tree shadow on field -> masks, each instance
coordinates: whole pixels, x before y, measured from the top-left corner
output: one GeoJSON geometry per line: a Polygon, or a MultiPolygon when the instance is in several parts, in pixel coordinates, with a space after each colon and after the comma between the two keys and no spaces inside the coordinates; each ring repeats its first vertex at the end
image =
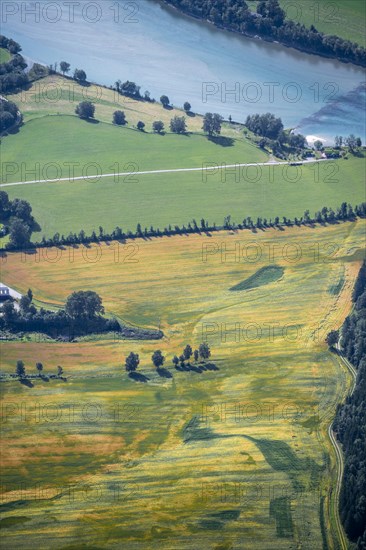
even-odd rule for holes
{"type": "Polygon", "coordinates": [[[97,119],[91,118],[82,118],[80,119],[91,124],[98,124],[101,122],[97,119]]]}
{"type": "Polygon", "coordinates": [[[234,145],[234,140],[235,139],[224,136],[208,136],[208,140],[214,143],[223,147],[230,147],[234,145]]]}
{"type": "Polygon", "coordinates": [[[133,380],[137,382],[147,383],[149,380],[149,378],[144,375],[140,373],[135,372],[131,372],[128,376],[133,380]]]}
{"type": "Polygon", "coordinates": [[[23,385],[28,386],[26,387],[33,388],[34,386],[34,385],[29,379],[23,378],[24,379],[20,379],[20,383],[23,385]]]}
{"type": "Polygon", "coordinates": [[[190,365],[189,368],[190,371],[198,373],[202,373],[203,371],[202,367],[194,366],[195,365],[190,365]]]}
{"type": "Polygon", "coordinates": [[[217,368],[217,365],[213,363],[206,363],[205,365],[206,369],[212,371],[216,371],[220,370],[218,366],[217,368]]]}
{"type": "Polygon", "coordinates": [[[187,372],[191,369],[188,366],[184,365],[185,366],[180,365],[176,365],[178,366],[175,366],[175,369],[180,372],[187,372]]]}
{"type": "Polygon", "coordinates": [[[157,368],[156,371],[160,377],[168,378],[173,378],[173,377],[170,371],[164,368],[157,368]]]}
{"type": "Polygon", "coordinates": [[[186,115],[190,117],[195,117],[196,115],[194,112],[190,111],[186,111],[186,115]]]}

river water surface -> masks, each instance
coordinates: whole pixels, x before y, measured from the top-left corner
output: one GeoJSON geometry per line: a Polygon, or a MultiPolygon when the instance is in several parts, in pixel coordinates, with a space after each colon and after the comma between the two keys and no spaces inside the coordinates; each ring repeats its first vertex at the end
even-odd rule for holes
{"type": "Polygon", "coordinates": [[[356,134],[366,139],[365,118],[365,72],[362,68],[302,53],[276,44],[248,38],[216,29],[212,26],[184,16],[154,0],[139,0],[131,2],[123,0],[105,0],[94,2],[79,0],[72,3],[43,1],[37,2],[3,2],[2,7],[2,33],[13,38],[21,43],[24,55],[36,61],[48,64],[64,60],[86,71],[89,80],[110,86],[117,80],[133,80],[141,86],[142,91],[150,90],[152,97],[159,98],[164,92],[177,107],[188,100],[196,112],[214,111],[243,123],[250,113],[270,111],[281,117],[286,127],[296,127],[302,134],[319,136],[332,142],[335,135],[356,134]]]}

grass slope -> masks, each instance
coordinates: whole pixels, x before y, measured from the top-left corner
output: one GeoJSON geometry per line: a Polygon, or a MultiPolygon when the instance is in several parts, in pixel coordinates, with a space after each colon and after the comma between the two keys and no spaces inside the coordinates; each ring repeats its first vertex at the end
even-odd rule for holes
{"type": "MultiPolygon", "coordinates": [[[[364,30],[366,23],[366,8],[365,3],[361,0],[333,0],[330,2],[327,0],[320,0],[313,2],[309,0],[297,0],[293,2],[289,0],[280,0],[280,5],[286,12],[287,18],[304,25],[309,28],[312,24],[320,31],[329,35],[335,35],[359,44],[365,48],[365,34],[364,30]]],[[[256,9],[259,0],[247,0],[248,4],[252,9],[256,9]]]]}
{"type": "MultiPolygon", "coordinates": [[[[365,221],[326,228],[232,235],[223,232],[213,238],[194,236],[139,242],[132,263],[130,250],[123,246],[116,257],[116,243],[102,246],[100,261],[92,261],[97,247],[48,251],[48,258],[9,254],[3,264],[3,281],[24,293],[30,286],[38,300],[59,305],[73,289],[93,289],[101,294],[107,312],[142,326],[161,326],[166,336],[160,343],[104,340],[75,343],[7,342],[2,345],[3,370],[12,372],[17,359],[22,358],[33,373],[36,361],[42,361],[48,373],[62,364],[69,382],[37,381],[34,389],[27,388],[14,381],[2,383],[2,397],[6,420],[2,427],[3,543],[6,547],[44,547],[52,539],[52,548],[76,547],[169,549],[175,547],[194,548],[286,548],[305,544],[320,550],[322,543],[319,500],[331,492],[334,461],[326,435],[327,424],[348,383],[339,361],[328,352],[323,339],[330,328],[339,327],[350,310],[352,288],[361,260],[365,221]],[[213,350],[213,360],[219,370],[177,372],[168,364],[174,378],[159,377],[151,366],[151,353],[159,347],[170,357],[189,341],[194,347],[207,338],[213,350]],[[242,294],[226,290],[240,280],[247,279],[272,262],[286,270],[280,282],[242,294]],[[122,366],[125,355],[132,349],[140,354],[142,373],[150,379],[144,385],[127,379],[122,366]],[[327,291],[343,277],[345,283],[337,295],[327,291]],[[252,248],[254,239],[261,251],[255,262],[252,248]],[[302,253],[295,262],[292,257],[299,246],[302,253]]],[[[325,527],[331,529],[326,516],[325,527]]]]}
{"type": "Polygon", "coordinates": [[[8,62],[11,58],[11,55],[9,51],[3,48],[0,48],[0,63],[4,63],[8,62]]]}
{"type": "MultiPolygon", "coordinates": [[[[85,174],[87,169],[90,175],[98,173],[95,163],[100,167],[100,173],[122,172],[132,170],[136,171],[198,167],[205,163],[225,163],[229,164],[247,162],[264,162],[269,158],[262,151],[242,139],[232,140],[228,138],[229,146],[221,146],[205,136],[192,134],[184,135],[169,134],[163,135],[144,133],[128,128],[115,127],[111,124],[87,122],[75,116],[50,116],[28,121],[19,134],[7,136],[2,145],[2,163],[15,162],[21,158],[24,167],[23,171],[34,169],[35,163],[40,165],[40,179],[30,173],[24,180],[41,179],[51,179],[55,177],[69,177],[68,164],[75,163],[75,177],[85,174]],[[55,164],[61,168],[59,174],[54,167],[46,168],[50,164],[55,164]]],[[[21,166],[19,172],[15,173],[8,181],[23,181],[21,166]]]]}

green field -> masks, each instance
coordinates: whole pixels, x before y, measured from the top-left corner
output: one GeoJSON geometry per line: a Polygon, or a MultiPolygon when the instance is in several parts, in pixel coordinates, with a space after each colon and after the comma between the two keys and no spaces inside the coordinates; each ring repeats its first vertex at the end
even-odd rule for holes
{"type": "MultiPolygon", "coordinates": [[[[363,0],[299,0],[294,1],[288,0],[280,0],[280,4],[287,14],[287,18],[303,24],[309,28],[312,24],[320,31],[326,34],[335,35],[359,44],[365,48],[365,44],[366,6],[363,0]]],[[[254,10],[259,0],[247,0],[249,6],[254,10]]]]}
{"type": "MultiPolygon", "coordinates": [[[[43,231],[34,234],[35,240],[43,235],[52,236],[56,232],[67,234],[71,231],[77,232],[82,228],[89,233],[102,225],[106,231],[113,230],[117,225],[126,230],[135,230],[138,221],[143,227],[152,225],[161,229],[168,225],[186,224],[194,218],[199,221],[202,217],[220,226],[229,213],[238,224],[244,217],[251,216],[254,220],[258,216],[270,218],[275,216],[300,217],[307,208],[313,213],[325,206],[336,208],[345,200],[354,205],[364,201],[364,170],[365,162],[363,158],[356,158],[347,161],[343,160],[333,163],[320,163],[314,170],[314,166],[290,167],[286,166],[237,168],[234,173],[220,169],[214,173],[198,172],[154,174],[101,179],[95,182],[83,181],[34,184],[4,187],[11,198],[20,197],[30,201],[35,217],[43,231]]],[[[204,138],[194,137],[142,136],[143,140],[155,142],[158,146],[169,138],[185,147],[189,140],[200,144],[208,150],[211,145],[204,138]]],[[[175,162],[171,153],[159,159],[151,157],[151,163],[154,168],[171,166],[175,162]]],[[[210,154],[203,162],[217,162],[227,157],[222,152],[223,158],[210,154]]],[[[241,145],[232,148],[231,159],[239,160],[241,145]]],[[[194,167],[202,165],[202,158],[194,157],[192,161],[194,167]]],[[[180,161],[176,159],[180,167],[188,164],[188,159],[182,157],[180,161]]],[[[120,135],[130,135],[130,131],[119,131],[120,135]]],[[[122,157],[122,168],[127,159],[122,157]]],[[[148,162],[140,160],[145,168],[148,162]]],[[[51,147],[55,148],[57,144],[51,142],[51,147]]],[[[74,121],[82,126],[82,122],[74,121]]]]}
{"type": "Polygon", "coordinates": [[[181,111],[168,111],[157,104],[149,104],[118,96],[111,90],[94,86],[85,88],[58,75],[40,80],[27,91],[12,96],[24,115],[25,124],[18,132],[3,139],[1,145],[1,183],[63,178],[125,172],[132,175],[89,180],[34,184],[4,187],[11,198],[20,197],[31,202],[35,217],[42,229],[34,238],[85,230],[88,234],[102,226],[109,232],[118,225],[126,230],[134,230],[137,223],[162,229],[169,225],[181,225],[203,217],[211,223],[222,224],[225,216],[231,215],[237,223],[245,217],[300,217],[307,208],[312,213],[324,206],[338,207],[344,200],[356,205],[364,200],[364,157],[351,157],[347,160],[297,167],[282,166],[250,167],[202,172],[170,173],[134,175],[138,171],[160,170],[266,162],[271,158],[245,137],[240,126],[225,124],[220,138],[211,141],[201,133],[202,116],[186,117],[190,133],[186,135],[142,133],[133,128],[139,119],[146,121],[148,130],[152,120],[163,119],[167,126],[171,117],[181,111]],[[73,114],[77,102],[96,96],[96,122],[83,121],[73,114]],[[129,123],[127,127],[116,127],[110,123],[115,108],[125,109],[129,123]]]}
{"type": "Polygon", "coordinates": [[[69,177],[69,170],[66,164],[75,163],[75,176],[86,174],[87,164],[91,165],[88,171],[90,175],[98,173],[97,168],[92,164],[97,163],[102,174],[121,171],[136,171],[198,167],[205,163],[226,163],[265,162],[269,159],[267,155],[244,139],[221,138],[224,142],[224,146],[209,140],[206,136],[193,134],[183,135],[169,134],[163,135],[144,133],[134,129],[117,127],[103,122],[97,124],[81,120],[75,116],[49,116],[28,121],[19,134],[7,136],[2,143],[2,161],[3,165],[21,160],[24,165],[23,173],[27,169],[30,173],[23,178],[22,169],[6,181],[28,181],[34,179],[51,179],[58,176],[62,178],[69,177]],[[40,178],[30,172],[37,162],[40,166],[40,178]],[[52,164],[60,167],[59,174],[52,164]],[[129,168],[131,162],[134,166],[129,168]]]}
{"type": "Polygon", "coordinates": [[[8,50],[4,49],[5,48],[0,48],[0,63],[4,63],[10,60],[11,59],[11,55],[8,50]]]}
{"type": "Polygon", "coordinates": [[[74,343],[46,342],[31,338],[2,344],[3,372],[13,372],[16,359],[24,359],[28,373],[35,372],[35,363],[42,360],[46,373],[56,372],[56,365],[63,365],[68,382],[35,380],[33,389],[14,381],[2,382],[4,421],[2,427],[2,544],[8,548],[39,548],[74,549],[89,548],[188,549],[275,548],[279,550],[308,546],[315,550],[324,549],[321,524],[326,525],[329,550],[337,548],[329,505],[335,473],[334,457],[326,432],[335,408],[352,381],[339,360],[328,351],[323,339],[329,330],[340,326],[350,309],[352,288],[362,259],[365,220],[326,228],[271,231],[257,235],[220,233],[213,238],[196,236],[134,242],[136,262],[128,261],[125,246],[116,261],[116,243],[102,244],[100,261],[91,262],[97,247],[48,251],[48,257],[9,254],[2,266],[2,280],[23,293],[31,286],[36,298],[46,304],[61,305],[72,289],[93,289],[101,294],[107,312],[138,326],[161,326],[165,336],[160,342],[124,341],[106,337],[74,343]],[[172,367],[171,357],[189,342],[195,347],[206,338],[212,349],[212,362],[217,367],[179,372],[172,367]],[[141,354],[140,372],[149,379],[140,384],[129,379],[123,369],[124,356],[132,350],[141,354]],[[151,353],[159,347],[168,358],[166,366],[173,377],[158,376],[151,364],[151,353]],[[281,267],[284,275],[278,280],[258,279],[258,274],[272,264],[281,267]],[[238,292],[228,291],[236,284],[256,278],[259,286],[238,292]],[[262,252],[255,262],[243,252],[255,242],[262,252]],[[300,246],[301,254],[295,262],[292,255],[300,246]],[[324,518],[319,516],[324,501],[324,518]],[[237,248],[237,258],[230,253],[237,248]]]}

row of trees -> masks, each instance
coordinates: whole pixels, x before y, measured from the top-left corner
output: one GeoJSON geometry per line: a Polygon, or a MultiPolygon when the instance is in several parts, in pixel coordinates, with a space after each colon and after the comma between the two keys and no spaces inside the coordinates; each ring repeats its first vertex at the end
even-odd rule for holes
{"type": "MultiPolygon", "coordinates": [[[[16,375],[19,379],[23,379],[28,377],[30,376],[26,374],[26,370],[24,362],[22,360],[18,360],[16,363],[15,373],[16,375]]],[[[36,364],[36,370],[38,371],[38,375],[36,375],[40,378],[47,378],[50,376],[44,374],[44,368],[42,363],[38,362],[36,364]]],[[[63,376],[64,372],[62,367],[61,366],[57,366],[57,377],[60,378],[63,376]]]]}
{"type": "MultiPolygon", "coordinates": [[[[189,366],[192,357],[193,355],[195,363],[199,361],[204,362],[210,358],[211,352],[209,345],[206,343],[201,343],[199,348],[193,351],[192,347],[189,344],[184,347],[182,354],[178,357],[176,354],[172,359],[172,363],[176,369],[178,366],[185,367],[186,361],[189,366]]],[[[140,363],[140,359],[137,353],[132,352],[126,357],[125,364],[125,370],[130,373],[136,371],[140,363]]],[[[152,355],[151,359],[154,366],[158,370],[162,368],[166,359],[161,350],[156,350],[152,355]]]]}
{"type": "MultiPolygon", "coordinates": [[[[340,149],[344,146],[348,147],[350,151],[350,152],[354,152],[356,149],[361,147],[362,145],[362,141],[360,137],[357,137],[353,134],[351,134],[347,137],[339,136],[335,136],[334,143],[335,141],[335,148],[340,149]]],[[[314,144],[315,145],[316,141],[314,144]]]]}
{"type": "Polygon", "coordinates": [[[334,425],[337,436],[342,444],[345,456],[344,471],[339,503],[341,519],[347,534],[352,541],[356,543],[357,550],[366,549],[366,405],[366,261],[364,261],[356,282],[353,293],[354,310],[346,319],[341,330],[341,345],[343,352],[356,368],[358,372],[355,389],[352,395],[347,398],[345,403],[338,408],[334,425]]]}
{"type": "MultiPolygon", "coordinates": [[[[75,112],[80,118],[88,120],[94,118],[95,112],[95,106],[92,102],[84,101],[78,104],[75,110],[75,112]]],[[[179,116],[175,115],[170,122],[170,130],[172,133],[183,134],[187,132],[186,120],[184,116],[179,116]]],[[[127,122],[125,111],[118,110],[113,113],[112,123],[116,125],[126,125],[128,121],[127,122]]],[[[164,122],[160,120],[153,122],[152,127],[154,133],[163,133],[165,128],[164,122]]],[[[140,120],[137,124],[137,130],[143,131],[145,127],[145,123],[140,120]]]]}
{"type": "Polygon", "coordinates": [[[35,247],[47,247],[105,242],[106,241],[167,236],[219,231],[223,229],[234,230],[241,230],[246,229],[250,230],[272,228],[297,225],[295,226],[330,223],[330,224],[348,220],[353,221],[358,217],[366,218],[366,201],[354,207],[348,203],[344,202],[336,209],[324,207],[312,216],[307,209],[301,217],[292,219],[286,217],[264,218],[259,217],[254,221],[249,215],[239,223],[234,222],[230,216],[226,216],[222,225],[211,224],[203,218],[199,223],[195,220],[181,227],[176,224],[173,228],[170,224],[162,230],[152,227],[143,229],[139,222],[135,232],[125,231],[118,225],[112,232],[107,232],[100,225],[98,234],[93,230],[90,236],[82,229],[78,234],[70,232],[68,236],[57,234],[50,238],[42,237],[41,242],[27,243],[27,247],[21,246],[17,247],[10,243],[5,247],[11,250],[35,247]]]}
{"type": "Polygon", "coordinates": [[[328,35],[318,31],[312,24],[310,29],[301,24],[286,19],[286,14],[279,4],[278,0],[261,0],[257,6],[257,13],[253,13],[249,8],[245,0],[165,0],[170,4],[184,12],[206,21],[210,21],[217,26],[251,36],[260,35],[263,39],[274,40],[300,50],[334,58],[344,61],[366,66],[366,49],[357,44],[333,35],[328,35]]]}

